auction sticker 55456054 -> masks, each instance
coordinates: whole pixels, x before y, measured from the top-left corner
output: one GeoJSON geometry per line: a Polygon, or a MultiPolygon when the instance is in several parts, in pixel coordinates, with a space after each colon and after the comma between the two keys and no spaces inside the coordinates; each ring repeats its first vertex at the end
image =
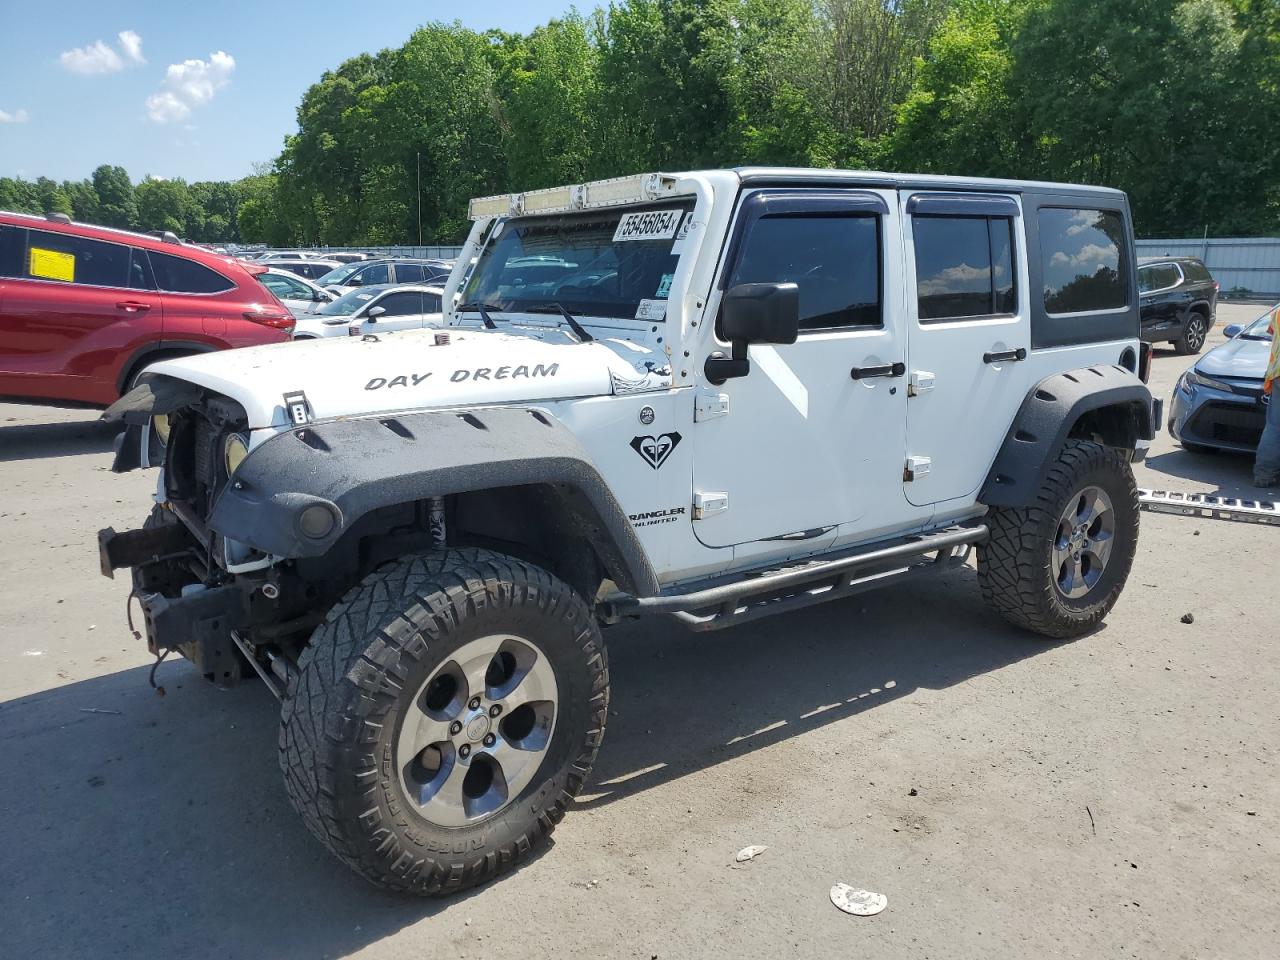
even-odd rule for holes
{"type": "Polygon", "coordinates": [[[673,238],[683,219],[684,211],[678,208],[628,213],[622,216],[613,237],[613,242],[668,240],[673,238]]]}

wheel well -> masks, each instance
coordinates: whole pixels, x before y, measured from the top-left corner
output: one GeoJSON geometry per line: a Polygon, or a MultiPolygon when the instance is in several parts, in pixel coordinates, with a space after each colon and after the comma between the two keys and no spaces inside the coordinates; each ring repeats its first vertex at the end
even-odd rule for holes
{"type": "Polygon", "coordinates": [[[1107,446],[1133,450],[1142,432],[1142,408],[1136,401],[1109,405],[1085,411],[1073,424],[1068,434],[1070,438],[1096,441],[1107,446]]]}
{"type": "Polygon", "coordinates": [[[145,353],[135,358],[126,369],[119,382],[119,392],[123,395],[128,389],[133,380],[141,370],[150,365],[164,360],[193,355],[202,351],[185,348],[173,348],[169,349],[159,349],[145,353]]]}
{"type": "Polygon", "coordinates": [[[447,504],[448,542],[452,545],[482,546],[508,554],[546,568],[566,582],[590,602],[595,596],[603,579],[617,576],[609,570],[605,532],[573,488],[560,484],[530,484],[465,492],[449,497],[447,504]]]}

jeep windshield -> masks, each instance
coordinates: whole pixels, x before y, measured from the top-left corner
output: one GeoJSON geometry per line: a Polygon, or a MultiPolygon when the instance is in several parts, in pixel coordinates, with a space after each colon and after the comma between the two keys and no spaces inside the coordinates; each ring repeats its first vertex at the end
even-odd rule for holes
{"type": "Polygon", "coordinates": [[[694,200],[645,206],[519,218],[499,223],[479,258],[462,298],[465,305],[482,304],[491,312],[545,311],[547,303],[559,304],[576,316],[654,321],[663,318],[694,200]]]}
{"type": "Polygon", "coordinates": [[[355,272],[368,264],[363,261],[356,261],[338,267],[319,277],[314,282],[323,287],[329,285],[341,285],[355,272]]]}

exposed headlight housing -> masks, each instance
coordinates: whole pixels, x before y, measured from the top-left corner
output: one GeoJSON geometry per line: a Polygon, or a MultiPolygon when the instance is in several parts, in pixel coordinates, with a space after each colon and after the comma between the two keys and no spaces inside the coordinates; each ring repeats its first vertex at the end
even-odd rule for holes
{"type": "Polygon", "coordinates": [[[227,476],[232,477],[248,453],[247,438],[240,434],[230,434],[225,439],[223,443],[224,460],[227,476]]]}
{"type": "Polygon", "coordinates": [[[1232,394],[1234,390],[1230,384],[1204,375],[1193,366],[1185,375],[1185,386],[1201,386],[1232,394]]]}

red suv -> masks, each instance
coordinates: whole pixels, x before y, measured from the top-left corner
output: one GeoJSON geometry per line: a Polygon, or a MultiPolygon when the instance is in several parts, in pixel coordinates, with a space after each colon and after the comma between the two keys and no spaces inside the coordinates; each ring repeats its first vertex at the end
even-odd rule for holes
{"type": "Polygon", "coordinates": [[[37,216],[0,212],[0,400],[106,406],[126,392],[146,365],[172,357],[235,347],[289,341],[295,321],[287,310],[255,277],[268,268],[182,244],[170,233],[163,238],[71,222],[63,215],[37,216]]]}

